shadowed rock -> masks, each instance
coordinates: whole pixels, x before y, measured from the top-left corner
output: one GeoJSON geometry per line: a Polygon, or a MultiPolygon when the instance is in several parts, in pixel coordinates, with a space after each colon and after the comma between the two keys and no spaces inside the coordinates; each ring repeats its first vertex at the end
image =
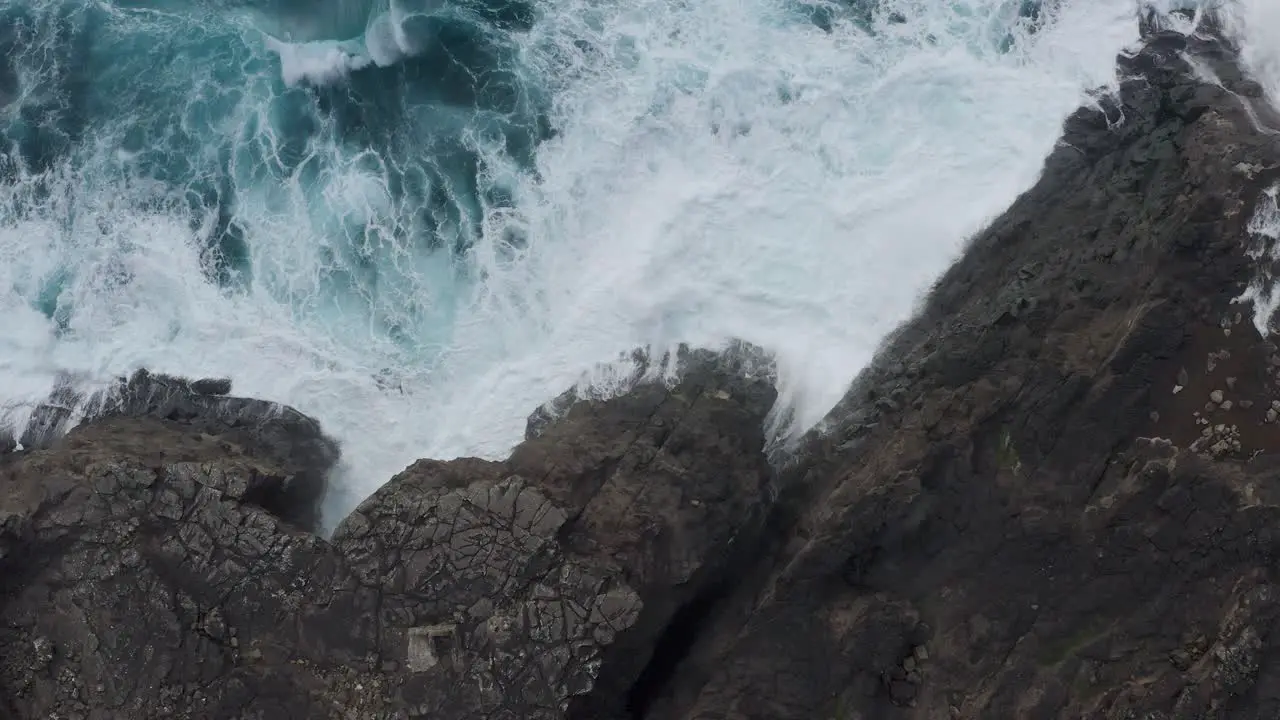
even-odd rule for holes
{"type": "Polygon", "coordinates": [[[93,712],[149,718],[312,718],[335,717],[527,718],[597,717],[623,712],[628,690],[644,675],[674,616],[728,581],[748,559],[771,500],[761,427],[774,396],[770,382],[727,373],[715,354],[689,353],[680,383],[642,384],[617,400],[576,402],[539,437],[520,446],[508,462],[420,460],[388,483],[339,526],[332,545],[294,525],[286,502],[293,477],[321,436],[286,409],[268,416],[247,411],[252,401],[196,394],[190,383],[144,375],[133,378],[112,408],[45,449],[9,455],[0,469],[0,689],[1,707],[16,717],[66,717],[93,712]]]}
{"type": "Polygon", "coordinates": [[[82,423],[114,417],[151,418],[180,422],[193,431],[214,435],[236,444],[250,457],[276,458],[291,471],[280,487],[277,511],[304,529],[314,530],[318,525],[328,470],[338,460],[338,446],[322,433],[317,422],[290,407],[262,400],[228,397],[232,383],[224,378],[191,380],[141,371],[88,398],[80,394],[68,379],[55,389],[49,400],[37,407],[18,441],[27,449],[48,447],[66,432],[73,418],[80,414],[82,423]]]}
{"type": "Polygon", "coordinates": [[[972,243],[959,261],[939,280],[919,316],[896,333],[821,434],[810,439],[780,480],[782,497],[772,549],[702,632],[647,717],[700,719],[925,718],[1270,718],[1280,712],[1280,637],[1272,629],[1280,609],[1274,566],[1280,535],[1276,424],[1267,414],[1277,402],[1279,354],[1243,317],[1250,309],[1232,302],[1258,270],[1245,251],[1259,247],[1247,224],[1280,174],[1280,149],[1270,128],[1280,126],[1209,25],[1196,39],[1158,31],[1138,55],[1121,58],[1121,93],[1071,115],[1039,181],[972,243]]]}

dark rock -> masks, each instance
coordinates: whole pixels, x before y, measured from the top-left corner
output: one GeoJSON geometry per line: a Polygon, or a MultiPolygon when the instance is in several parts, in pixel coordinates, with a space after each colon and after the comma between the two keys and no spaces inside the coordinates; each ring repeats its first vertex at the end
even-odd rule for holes
{"type": "Polygon", "coordinates": [[[228,379],[191,380],[141,371],[88,398],[77,391],[72,378],[65,379],[33,414],[19,441],[27,449],[48,447],[68,431],[71,420],[80,414],[82,423],[113,417],[151,418],[182,422],[193,432],[215,435],[238,446],[250,457],[280,457],[291,472],[282,482],[278,511],[287,515],[286,519],[309,531],[318,527],[321,502],[326,489],[328,471],[338,458],[338,446],[321,432],[318,423],[290,407],[265,401],[224,396],[231,390],[228,379]]]}
{"type": "Polygon", "coordinates": [[[190,388],[192,392],[198,395],[226,395],[230,394],[232,387],[230,379],[207,378],[195,380],[190,382],[190,388]]]}
{"type": "MultiPolygon", "coordinates": [[[[251,669],[254,654],[276,653],[319,613],[305,604],[334,596],[333,573],[322,561],[327,551],[318,538],[291,528],[284,520],[296,495],[293,479],[311,469],[294,464],[290,455],[259,447],[251,457],[228,435],[207,434],[187,424],[155,418],[113,416],[79,427],[50,449],[30,451],[0,466],[0,615],[0,705],[13,717],[133,716],[142,717],[238,717],[270,694],[275,681],[251,669]]],[[[307,702],[312,712],[322,713],[327,705],[318,698],[307,702]]],[[[285,664],[280,682],[287,686],[293,674],[285,664]]],[[[330,663],[355,662],[339,654],[330,663]]],[[[306,710],[281,717],[303,717],[306,710]]],[[[299,443],[320,441],[298,436],[299,443]]]]}
{"type": "Polygon", "coordinates": [[[751,608],[705,629],[647,718],[1018,718],[1271,717],[1280,711],[1280,637],[1269,630],[1280,607],[1274,568],[1280,524],[1279,466],[1273,459],[1274,425],[1238,420],[1244,403],[1217,410],[1231,442],[1196,445],[1200,404],[1229,377],[1237,378],[1231,394],[1266,406],[1277,390],[1268,376],[1266,344],[1242,325],[1226,336],[1218,320],[1240,310],[1232,303],[1250,272],[1248,223],[1266,188],[1280,178],[1280,148],[1254,119],[1280,127],[1273,111],[1255,102],[1230,50],[1210,27],[1191,38],[1152,27],[1145,50],[1119,61],[1125,80],[1118,98],[1073,114],[1038,183],[981,234],[937,284],[918,317],[892,335],[874,365],[780,476],[779,534],[752,574],[722,602],[751,608]],[[921,368],[910,405],[887,404],[896,365],[921,368]],[[905,669],[917,621],[932,627],[927,668],[905,669]],[[1222,85],[1199,81],[1184,54],[1217,76],[1222,85]],[[841,443],[852,427],[861,438],[857,444],[841,443]],[[868,431],[868,412],[881,417],[868,431]]]}
{"type": "Polygon", "coordinates": [[[575,401],[538,437],[518,447],[509,462],[419,461],[385,485],[339,527],[332,544],[301,530],[293,479],[318,469],[312,446],[325,442],[316,425],[285,407],[266,414],[250,400],[206,397],[181,380],[139,374],[126,383],[97,416],[53,444],[0,463],[0,708],[13,717],[70,717],[92,711],[143,718],[266,717],[595,718],[634,712],[663,683],[700,622],[751,559],[772,499],[762,424],[775,396],[768,374],[751,374],[742,356],[686,351],[680,354],[680,379],[670,385],[642,382],[620,399],[575,401]]]}
{"type": "Polygon", "coordinates": [[[475,716],[495,702],[526,718],[557,717],[550,709],[569,703],[569,717],[595,718],[617,715],[645,697],[630,695],[633,685],[663,681],[670,660],[661,652],[692,638],[664,637],[677,614],[706,605],[749,559],[770,502],[769,471],[763,456],[763,419],[776,397],[767,377],[750,376],[734,355],[687,352],[680,355],[680,384],[643,383],[616,400],[565,402],[561,417],[514,451],[508,463],[420,461],[383,487],[338,528],[333,543],[357,564],[363,583],[381,588],[384,624],[452,624],[475,654],[456,675],[441,676],[438,693],[456,696],[438,711],[453,717],[475,716]],[[467,696],[449,689],[458,683],[505,689],[506,697],[467,696]],[[543,657],[540,676],[523,675],[529,653],[543,657]]]}

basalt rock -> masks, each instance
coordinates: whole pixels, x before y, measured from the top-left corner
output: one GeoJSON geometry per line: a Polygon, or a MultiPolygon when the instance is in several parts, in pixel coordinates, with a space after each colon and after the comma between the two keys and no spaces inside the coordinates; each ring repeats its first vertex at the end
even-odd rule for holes
{"type": "Polygon", "coordinates": [[[779,534],[753,574],[723,602],[727,610],[705,628],[647,717],[691,720],[932,718],[1265,718],[1280,714],[1280,587],[1274,561],[1280,551],[1279,435],[1266,414],[1276,400],[1280,355],[1248,322],[1250,307],[1233,302],[1260,270],[1247,253],[1265,243],[1248,226],[1280,177],[1280,123],[1236,65],[1234,52],[1207,25],[1195,38],[1154,30],[1141,53],[1120,58],[1121,92],[1071,116],[1039,182],[979,236],[937,284],[919,316],[897,332],[821,434],[809,439],[780,479],[779,534]]]}
{"type": "Polygon", "coordinates": [[[253,401],[196,393],[197,383],[135,376],[117,409],[77,428],[51,446],[3,456],[0,471],[0,711],[15,718],[593,718],[624,714],[666,670],[666,647],[683,641],[678,620],[714,601],[717,592],[750,561],[772,497],[762,426],[775,395],[768,376],[746,377],[716,354],[686,352],[678,383],[642,382],[620,399],[574,401],[554,424],[518,448],[507,462],[421,460],[394,478],[342,523],[331,543],[303,530],[294,513],[294,477],[317,469],[311,447],[325,442],[317,426],[286,407],[270,415],[254,412],[253,401]]]}
{"type": "Polygon", "coordinates": [[[70,379],[56,387],[48,400],[37,407],[17,442],[27,449],[47,447],[65,434],[74,416],[82,422],[118,417],[153,418],[180,422],[193,431],[214,435],[238,445],[248,456],[278,458],[291,469],[277,507],[291,521],[310,531],[318,526],[321,501],[325,491],[327,470],[338,458],[337,444],[322,434],[317,422],[294,409],[266,401],[228,396],[232,384],[226,379],[189,380],[141,370],[88,397],[77,391],[70,379]]]}

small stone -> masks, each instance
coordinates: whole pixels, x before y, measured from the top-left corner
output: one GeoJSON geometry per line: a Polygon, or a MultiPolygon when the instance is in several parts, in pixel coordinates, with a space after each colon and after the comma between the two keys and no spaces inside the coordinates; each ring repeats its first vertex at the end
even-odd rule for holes
{"type": "Polygon", "coordinates": [[[908,673],[913,672],[916,668],[916,662],[914,657],[908,656],[903,662],[903,667],[908,673]]]}
{"type": "Polygon", "coordinates": [[[1211,437],[1213,433],[1212,428],[1207,427],[1202,430],[1202,436],[1206,438],[1211,437]]]}
{"type": "Polygon", "coordinates": [[[1221,404],[1220,409],[1224,411],[1230,411],[1233,406],[1233,401],[1227,400],[1221,404]]]}
{"type": "Polygon", "coordinates": [[[1280,414],[1276,409],[1272,408],[1267,410],[1266,417],[1266,422],[1270,423],[1274,423],[1280,414]]]}
{"type": "Polygon", "coordinates": [[[1189,382],[1189,375],[1185,367],[1179,369],[1176,382],[1181,387],[1186,386],[1189,382]]]}
{"type": "Polygon", "coordinates": [[[1272,400],[1271,405],[1272,408],[1278,410],[1276,411],[1280,411],[1280,400],[1272,400]]]}
{"type": "Polygon", "coordinates": [[[1152,422],[1159,422],[1160,416],[1158,411],[1153,410],[1149,413],[1149,417],[1152,422]]]}
{"type": "Polygon", "coordinates": [[[1204,407],[1205,413],[1210,413],[1216,410],[1217,406],[1212,402],[1207,402],[1204,407]]]}
{"type": "Polygon", "coordinates": [[[1229,337],[1231,334],[1231,328],[1227,328],[1223,330],[1224,334],[1224,336],[1229,337]]]}
{"type": "Polygon", "coordinates": [[[1225,381],[1228,389],[1232,391],[1235,387],[1238,378],[1232,377],[1227,377],[1225,381]]]}
{"type": "Polygon", "coordinates": [[[1184,387],[1183,385],[1175,385],[1173,388],[1172,393],[1175,394],[1179,393],[1184,387]]]}
{"type": "Polygon", "coordinates": [[[926,662],[929,658],[929,654],[926,647],[923,645],[918,645],[913,648],[912,654],[918,662],[926,662]]]}
{"type": "Polygon", "coordinates": [[[1214,403],[1222,403],[1224,398],[1224,393],[1220,390],[1215,390],[1210,393],[1210,400],[1214,403]]]}

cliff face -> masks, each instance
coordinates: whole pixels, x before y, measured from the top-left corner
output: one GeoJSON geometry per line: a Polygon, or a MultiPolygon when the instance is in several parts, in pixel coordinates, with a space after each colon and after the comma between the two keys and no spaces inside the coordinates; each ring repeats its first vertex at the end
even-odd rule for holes
{"type": "Polygon", "coordinates": [[[1273,568],[1277,531],[1277,355],[1248,322],[1249,307],[1231,303],[1254,274],[1248,223],[1280,170],[1280,144],[1253,121],[1270,119],[1220,43],[1158,33],[1136,57],[1120,59],[1125,80],[1120,101],[1072,115],[1040,181],[982,234],[938,284],[920,316],[888,344],[880,363],[845,402],[855,420],[830,436],[812,440],[782,479],[788,521],[772,556],[695,648],[676,682],[662,703],[666,717],[911,718],[1085,717],[1120,718],[1274,717],[1280,690],[1273,619],[1279,609],[1273,568]],[[1199,80],[1184,56],[1220,77],[1222,86],[1199,80]]]}
{"type": "Polygon", "coordinates": [[[303,528],[318,495],[311,464],[327,445],[316,425],[262,403],[203,395],[200,385],[142,374],[128,383],[122,404],[140,414],[111,414],[80,427],[47,449],[4,456],[0,477],[0,683],[6,716],[38,718],[390,718],[563,718],[566,710],[585,718],[626,712],[632,686],[643,686],[649,655],[679,613],[733,579],[729,572],[745,564],[771,499],[762,427],[775,395],[767,376],[752,375],[738,357],[689,352],[675,388],[648,385],[609,403],[578,402],[501,464],[473,459],[416,462],[359,507],[327,543],[303,528]]]}
{"type": "MultiPolygon", "coordinates": [[[[419,460],[361,505],[327,542],[309,533],[334,449],[311,420],[290,411],[223,396],[225,386],[140,375],[105,415],[58,440],[38,428],[23,444],[49,447],[0,456],[0,713],[19,718],[465,718],[598,719],[1271,718],[1280,713],[1280,588],[1274,567],[1280,538],[1280,352],[1251,327],[1249,306],[1232,303],[1256,272],[1249,221],[1280,174],[1280,145],[1267,127],[1280,127],[1220,41],[1155,32],[1137,56],[1121,58],[1122,93],[1072,115],[1040,181],[977,238],[841,404],[827,433],[810,437],[780,470],[765,462],[761,425],[775,393],[752,348],[686,355],[675,387],[644,385],[610,402],[560,400],[557,417],[532,416],[529,437],[505,462],[419,460]]],[[[48,408],[43,429],[64,420],[48,408]]]]}

